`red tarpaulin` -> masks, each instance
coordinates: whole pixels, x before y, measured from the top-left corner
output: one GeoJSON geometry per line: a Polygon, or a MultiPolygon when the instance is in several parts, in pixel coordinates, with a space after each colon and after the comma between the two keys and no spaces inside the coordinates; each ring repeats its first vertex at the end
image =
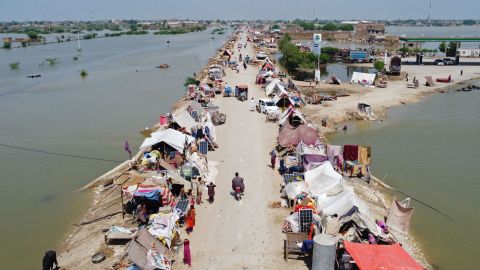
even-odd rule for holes
{"type": "Polygon", "coordinates": [[[398,243],[391,245],[377,245],[354,243],[348,241],[344,241],[345,247],[347,251],[353,258],[360,270],[418,270],[425,269],[417,263],[398,243]]]}

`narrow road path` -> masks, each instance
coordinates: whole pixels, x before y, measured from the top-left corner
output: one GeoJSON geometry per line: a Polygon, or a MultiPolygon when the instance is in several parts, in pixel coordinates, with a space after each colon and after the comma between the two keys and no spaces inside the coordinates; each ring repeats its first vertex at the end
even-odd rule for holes
{"type": "MultiPolygon", "coordinates": [[[[191,240],[192,264],[192,269],[293,269],[307,269],[302,261],[291,261],[287,264],[283,259],[283,241],[284,237],[281,231],[282,221],[286,214],[285,210],[269,208],[270,202],[279,201],[279,194],[281,178],[278,173],[270,168],[268,154],[275,145],[278,128],[276,123],[266,122],[264,115],[250,111],[251,101],[240,102],[234,97],[218,97],[213,101],[220,106],[220,111],[227,114],[227,123],[216,128],[217,139],[220,146],[215,152],[209,152],[209,160],[218,162],[218,174],[216,178],[216,191],[215,202],[211,204],[205,203],[197,207],[197,223],[193,233],[187,237],[191,240]],[[246,191],[241,201],[236,201],[230,193],[231,189],[231,181],[236,171],[245,179],[246,191]]],[[[264,91],[254,83],[258,68],[249,66],[245,72],[242,68],[239,74],[231,70],[227,71],[226,81],[233,87],[240,84],[247,84],[249,88],[249,98],[253,97],[257,100],[265,97],[264,91]]],[[[249,46],[241,51],[243,56],[247,55],[254,56],[254,50],[249,46]]],[[[179,267],[182,262],[176,262],[175,269],[187,269],[183,266],[179,267]]],[[[240,42],[244,44],[247,36],[243,34],[240,42]]],[[[234,54],[238,58],[238,50],[234,54]]]]}

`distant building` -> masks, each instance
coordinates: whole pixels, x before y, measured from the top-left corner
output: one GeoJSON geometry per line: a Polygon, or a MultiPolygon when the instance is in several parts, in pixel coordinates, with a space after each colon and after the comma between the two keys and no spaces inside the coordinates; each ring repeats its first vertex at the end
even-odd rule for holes
{"type": "Polygon", "coordinates": [[[371,37],[376,38],[374,37],[380,36],[384,36],[385,34],[385,24],[380,23],[360,22],[354,26],[355,36],[360,39],[367,39],[371,37]]]}
{"type": "Polygon", "coordinates": [[[460,56],[461,57],[469,57],[476,58],[480,57],[480,49],[458,49],[458,53],[460,56]]]}
{"type": "Polygon", "coordinates": [[[170,21],[165,24],[171,28],[175,29],[177,28],[181,28],[183,27],[183,23],[179,21],[170,21]]]}

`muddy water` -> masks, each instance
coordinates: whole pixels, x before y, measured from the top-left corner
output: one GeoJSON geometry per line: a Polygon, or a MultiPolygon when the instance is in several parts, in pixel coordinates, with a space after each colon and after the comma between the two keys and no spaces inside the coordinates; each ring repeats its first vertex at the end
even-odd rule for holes
{"type": "Polygon", "coordinates": [[[124,140],[128,139],[134,152],[143,141],[139,131],[157,121],[159,115],[170,110],[172,104],[184,94],[183,80],[199,69],[225,40],[229,32],[223,35],[216,35],[211,41],[209,31],[181,35],[171,36],[144,35],[97,39],[81,41],[82,51],[77,53],[77,42],[46,45],[0,51],[0,180],[0,211],[2,215],[0,256],[3,269],[40,269],[43,252],[55,247],[88,204],[87,195],[72,192],[126,159],[128,155],[123,149],[124,140]],[[75,158],[6,147],[10,146],[110,160],[104,161],[75,158]],[[45,63],[45,58],[57,58],[58,62],[52,66],[45,63]],[[171,64],[171,68],[167,70],[153,68],[163,63],[171,64]],[[19,61],[19,70],[11,70],[7,64],[19,61]],[[79,75],[83,68],[90,74],[83,80],[79,75]],[[28,79],[26,75],[42,74],[40,79],[28,79]]]}
{"type": "Polygon", "coordinates": [[[340,134],[334,135],[329,138],[333,144],[354,144],[371,145],[373,153],[372,166],[373,174],[381,178],[385,177],[385,182],[434,207],[451,216],[454,220],[445,217],[417,202],[411,203],[416,208],[410,228],[431,261],[441,269],[475,269],[480,263],[478,248],[480,237],[476,229],[480,224],[480,218],[478,214],[480,207],[480,183],[478,175],[480,144],[480,91],[456,92],[435,95],[415,104],[394,108],[390,112],[388,118],[382,123],[376,122],[348,123],[348,131],[346,135],[340,134]]]}

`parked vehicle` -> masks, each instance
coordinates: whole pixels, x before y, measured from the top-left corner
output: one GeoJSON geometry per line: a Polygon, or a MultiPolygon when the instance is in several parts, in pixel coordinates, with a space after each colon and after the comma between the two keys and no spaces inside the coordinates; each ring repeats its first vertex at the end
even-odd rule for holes
{"type": "Polygon", "coordinates": [[[276,105],[274,101],[270,99],[260,99],[258,102],[257,107],[257,111],[264,114],[278,113],[279,109],[276,105]]]}
{"type": "Polygon", "coordinates": [[[365,63],[370,62],[368,63],[373,63],[375,59],[373,56],[367,54],[367,52],[363,51],[350,51],[350,60],[355,63],[365,63]]]}
{"type": "Polygon", "coordinates": [[[437,65],[441,66],[445,65],[445,62],[441,59],[436,59],[435,58],[434,65],[437,65]]]}
{"type": "Polygon", "coordinates": [[[454,63],[454,61],[450,58],[443,58],[443,61],[445,65],[453,65],[454,63]]]}

